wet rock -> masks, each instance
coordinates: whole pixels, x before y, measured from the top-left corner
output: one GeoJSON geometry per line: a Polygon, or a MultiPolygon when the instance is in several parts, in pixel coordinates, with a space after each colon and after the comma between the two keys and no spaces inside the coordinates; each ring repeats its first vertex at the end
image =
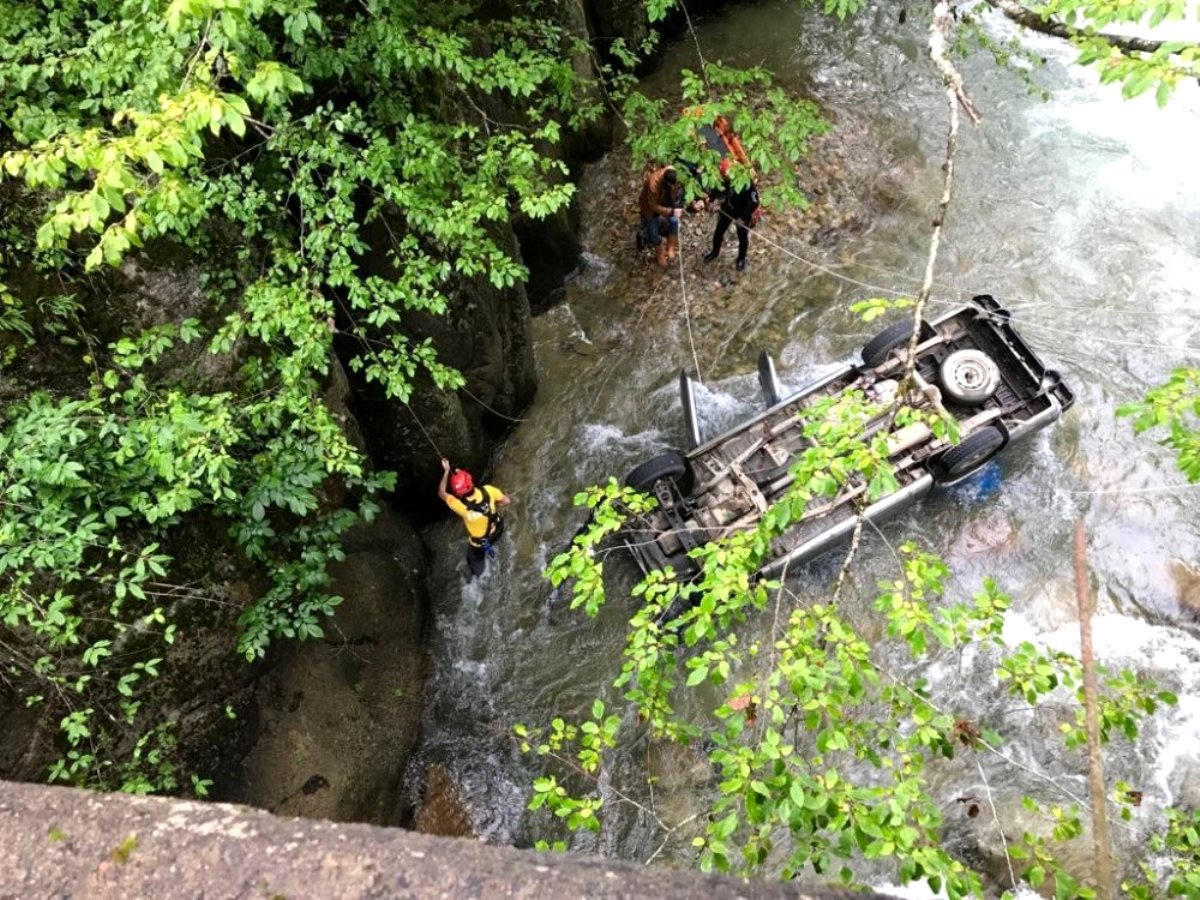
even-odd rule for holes
{"type": "Polygon", "coordinates": [[[1171,793],[1173,805],[1182,809],[1193,809],[1200,808],[1200,760],[1193,759],[1186,756],[1181,756],[1176,763],[1174,770],[1170,774],[1169,782],[1173,787],[1171,793]]]}
{"type": "Polygon", "coordinates": [[[5,689],[0,692],[0,733],[5,737],[0,743],[0,773],[17,780],[43,780],[45,773],[46,763],[56,756],[54,742],[57,735],[57,724],[41,714],[41,710],[27,708],[20,697],[5,689]]]}
{"type": "Polygon", "coordinates": [[[639,0],[585,0],[583,5],[592,24],[591,34],[611,38],[621,37],[631,46],[637,46],[647,38],[649,24],[643,8],[639,0]]]}
{"type": "Polygon", "coordinates": [[[537,312],[553,304],[566,276],[577,268],[581,251],[578,207],[574,204],[546,219],[534,220],[519,216],[513,221],[514,232],[520,244],[522,260],[529,269],[529,278],[525,288],[533,311],[537,312]]]}
{"type": "Polygon", "coordinates": [[[1011,521],[1002,513],[997,513],[972,522],[964,528],[954,547],[954,552],[971,555],[987,552],[1004,552],[1013,550],[1017,533],[1011,521]]]}
{"type": "Polygon", "coordinates": [[[1074,582],[1068,579],[1042,583],[1030,599],[1025,610],[1025,615],[1032,627],[1039,633],[1051,632],[1078,620],[1078,607],[1074,582]]]}
{"type": "Polygon", "coordinates": [[[1170,572],[1177,589],[1176,599],[1182,611],[1196,618],[1200,618],[1200,570],[1181,560],[1175,559],[1170,561],[1170,572]]]}
{"type": "Polygon", "coordinates": [[[823,226],[814,232],[808,242],[813,246],[830,247],[836,243],[838,235],[837,229],[829,226],[823,226]]]}
{"type": "MultiPolygon", "coordinates": [[[[1083,834],[1076,840],[1061,842],[1053,841],[1054,822],[1050,816],[1033,812],[1025,807],[1020,796],[1005,794],[995,790],[990,794],[981,786],[977,793],[967,792],[963,799],[975,802],[960,803],[946,821],[947,829],[951,832],[950,843],[955,854],[965,859],[979,871],[991,877],[992,883],[1001,889],[1011,889],[1010,866],[1007,850],[1015,837],[1025,833],[1035,835],[1054,845],[1056,858],[1067,871],[1087,884],[1095,871],[1089,827],[1085,817],[1083,834]],[[989,795],[995,804],[995,815],[987,801],[989,795]],[[978,814],[970,815],[972,804],[978,807],[978,814]]],[[[1052,878],[1047,877],[1048,896],[1053,896],[1052,878]]],[[[1012,866],[1019,871],[1019,861],[1013,861],[1012,866]]]]}
{"type": "Polygon", "coordinates": [[[415,829],[422,833],[447,837],[476,837],[469,816],[457,786],[445,768],[437,764],[429,766],[426,773],[421,805],[417,811],[414,823],[415,829]]]}
{"type": "Polygon", "coordinates": [[[904,180],[900,174],[895,172],[885,172],[876,182],[874,186],[874,201],[882,211],[894,211],[902,209],[907,201],[908,192],[904,180]]]}
{"type": "Polygon", "coordinates": [[[334,592],[346,598],[332,619],[323,625],[327,637],[288,648],[284,657],[258,685],[257,737],[232,780],[221,786],[220,796],[285,814],[342,821],[397,822],[402,816],[397,797],[407,762],[419,736],[425,661],[421,646],[425,602],[423,593],[424,561],[418,536],[394,516],[384,512],[373,525],[357,527],[347,542],[347,559],[331,568],[334,592]]]}

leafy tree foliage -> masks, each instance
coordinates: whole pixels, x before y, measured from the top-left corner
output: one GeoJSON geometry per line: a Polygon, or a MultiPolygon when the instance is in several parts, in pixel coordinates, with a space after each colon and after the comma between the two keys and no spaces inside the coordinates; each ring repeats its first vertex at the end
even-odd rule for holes
{"type": "Polygon", "coordinates": [[[1140,434],[1149,431],[1166,432],[1160,443],[1174,451],[1179,468],[1191,483],[1200,482],[1200,369],[1179,368],[1173,371],[1167,382],[1150,390],[1142,401],[1124,405],[1118,409],[1117,415],[1132,418],[1135,431],[1140,434]]]}
{"type": "Polygon", "coordinates": [[[213,584],[183,586],[176,552],[197,520],[224,531],[269,578],[239,617],[238,650],[249,660],[261,658],[274,639],[321,637],[321,621],[340,601],[328,593],[327,563],[340,558],[339,537],[351,523],[374,512],[373,494],[392,485],[390,476],[374,473],[323,396],[338,332],[358,339],[360,350],[349,363],[399,402],[408,402],[419,376],[449,390],[463,381],[403,325],[407,311],[444,314],[451,285],[474,277],[509,287],[525,275],[496,228],[516,210],[537,218],[561,208],[573,193],[562,164],[546,150],[600,112],[597,93],[576,61],[588,48],[535,3],[512,15],[461,4],[271,2],[267,0],[53,0],[37,3],[0,1],[0,170],[5,194],[0,265],[0,351],[9,377],[48,344],[83,366],[77,389],[42,383],[0,412],[0,616],[6,628],[0,658],[8,687],[61,718],[63,755],[50,777],[88,785],[142,790],[178,788],[169,711],[147,700],[147,686],[182,635],[181,608],[217,602],[213,584]],[[133,250],[172,243],[185,247],[204,273],[206,307],[194,319],[163,309],[115,339],[99,338],[90,309],[106,282],[103,269],[124,265],[133,250]],[[370,275],[361,264],[368,253],[387,258],[394,277],[370,275]]]}

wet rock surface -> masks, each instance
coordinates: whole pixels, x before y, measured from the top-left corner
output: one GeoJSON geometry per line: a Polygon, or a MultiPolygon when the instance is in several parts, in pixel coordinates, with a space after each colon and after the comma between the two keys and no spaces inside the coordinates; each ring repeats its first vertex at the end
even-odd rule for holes
{"type": "Polygon", "coordinates": [[[423,587],[425,560],[417,536],[397,516],[385,511],[373,524],[357,526],[346,542],[347,558],[333,567],[333,591],[346,599],[324,626],[326,638],[289,647],[284,658],[257,683],[256,739],[235,773],[219,790],[220,799],[234,799],[282,814],[337,820],[393,824],[405,817],[396,804],[407,761],[419,736],[426,659],[421,645],[425,602],[423,587]]]}
{"type": "Polygon", "coordinates": [[[426,772],[422,800],[413,824],[416,830],[426,834],[448,837],[474,837],[475,833],[458,787],[447,770],[439,765],[431,765],[426,772]]]}

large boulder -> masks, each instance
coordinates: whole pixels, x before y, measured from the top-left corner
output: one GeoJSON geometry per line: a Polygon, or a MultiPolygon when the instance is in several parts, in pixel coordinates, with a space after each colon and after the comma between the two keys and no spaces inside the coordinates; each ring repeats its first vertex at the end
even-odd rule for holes
{"type": "Polygon", "coordinates": [[[357,526],[348,536],[346,559],[332,568],[333,591],[346,599],[325,627],[325,638],[290,647],[256,685],[255,740],[232,777],[217,785],[216,795],[284,814],[341,821],[363,821],[389,825],[406,817],[398,805],[399,789],[408,758],[419,738],[425,670],[422,635],[426,602],[424,594],[425,558],[419,536],[398,517],[385,510],[374,523],[357,526]]]}

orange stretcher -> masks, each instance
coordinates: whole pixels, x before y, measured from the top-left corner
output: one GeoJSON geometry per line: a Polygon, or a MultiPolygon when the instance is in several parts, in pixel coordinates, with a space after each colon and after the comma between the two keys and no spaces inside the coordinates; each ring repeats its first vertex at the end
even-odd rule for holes
{"type": "MultiPolygon", "coordinates": [[[[729,122],[724,116],[718,115],[712,118],[711,124],[700,125],[697,129],[707,148],[718,153],[722,158],[731,157],[740,164],[750,166],[750,160],[739,138],[729,122]]],[[[682,112],[685,116],[701,118],[707,117],[704,106],[688,107],[682,112]]]]}

